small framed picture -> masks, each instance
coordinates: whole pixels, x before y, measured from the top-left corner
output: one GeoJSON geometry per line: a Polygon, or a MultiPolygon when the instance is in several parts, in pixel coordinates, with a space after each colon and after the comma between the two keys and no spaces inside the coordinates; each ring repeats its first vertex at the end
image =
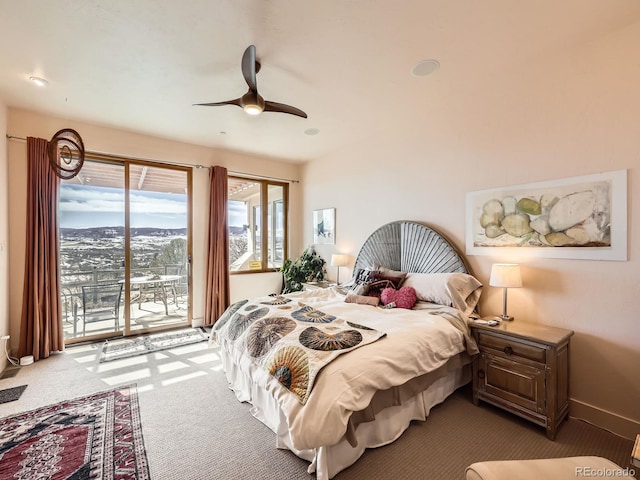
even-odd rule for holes
{"type": "Polygon", "coordinates": [[[326,208],[328,209],[313,210],[313,244],[335,244],[335,208],[326,208]]]}

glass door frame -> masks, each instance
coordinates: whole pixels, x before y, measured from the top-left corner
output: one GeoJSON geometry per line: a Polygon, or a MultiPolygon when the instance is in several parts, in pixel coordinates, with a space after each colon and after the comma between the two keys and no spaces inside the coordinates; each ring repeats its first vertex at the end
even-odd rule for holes
{"type": "Polygon", "coordinates": [[[134,159],[112,155],[91,153],[87,155],[86,160],[124,166],[124,278],[123,299],[122,303],[124,326],[110,332],[65,339],[65,345],[70,345],[78,343],[114,338],[132,336],[146,333],[172,329],[180,327],[191,326],[193,317],[193,305],[192,298],[193,294],[192,281],[193,222],[192,218],[193,206],[193,168],[188,166],[134,159]],[[136,165],[182,171],[186,174],[187,218],[187,257],[186,266],[187,288],[187,313],[185,321],[151,327],[131,329],[131,310],[132,306],[131,297],[131,228],[130,187],[131,183],[130,170],[130,165],[136,165]]]}
{"type": "Polygon", "coordinates": [[[124,336],[129,336],[152,332],[167,330],[179,327],[191,326],[192,322],[192,277],[191,273],[192,251],[192,168],[159,162],[125,159],[125,272],[124,295],[125,301],[124,324],[124,336]],[[187,317],[185,321],[152,327],[131,329],[131,246],[130,185],[131,180],[130,171],[130,165],[137,165],[155,168],[166,168],[185,172],[187,176],[187,288],[187,317]]]}

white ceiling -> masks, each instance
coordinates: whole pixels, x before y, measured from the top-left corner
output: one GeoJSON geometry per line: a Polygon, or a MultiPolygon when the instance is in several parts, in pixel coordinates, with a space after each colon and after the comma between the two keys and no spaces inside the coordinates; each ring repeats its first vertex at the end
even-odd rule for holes
{"type": "Polygon", "coordinates": [[[0,96],[9,107],[19,107],[195,144],[244,151],[296,162],[319,158],[344,146],[405,128],[432,128],[452,109],[463,116],[465,100],[505,85],[497,79],[539,68],[550,55],[572,50],[640,20],[640,2],[636,0],[395,0],[55,0],[0,0],[0,96]],[[308,119],[277,113],[249,117],[237,106],[196,107],[191,104],[239,98],[247,89],[240,68],[242,53],[252,43],[263,66],[257,77],[259,91],[265,99],[296,106],[308,113],[308,119]],[[442,67],[429,77],[413,77],[409,71],[418,61],[434,58],[442,67]],[[30,75],[45,77],[51,85],[38,89],[27,80],[30,75]],[[303,134],[309,127],[321,130],[317,136],[303,134]]]}

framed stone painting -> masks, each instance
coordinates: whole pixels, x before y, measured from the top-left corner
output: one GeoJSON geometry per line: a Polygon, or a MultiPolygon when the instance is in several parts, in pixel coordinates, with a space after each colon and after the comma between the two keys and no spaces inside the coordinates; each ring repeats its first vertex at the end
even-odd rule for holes
{"type": "Polygon", "coordinates": [[[517,255],[521,257],[534,256],[540,257],[627,261],[627,170],[619,170],[605,173],[471,192],[466,195],[466,252],[470,255],[517,255]]]}

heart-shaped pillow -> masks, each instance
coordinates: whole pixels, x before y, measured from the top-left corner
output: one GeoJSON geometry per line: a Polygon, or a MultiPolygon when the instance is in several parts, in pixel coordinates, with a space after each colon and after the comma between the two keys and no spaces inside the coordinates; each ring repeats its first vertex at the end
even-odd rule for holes
{"type": "Polygon", "coordinates": [[[415,305],[417,298],[415,289],[412,287],[401,287],[400,289],[396,290],[392,288],[385,288],[381,294],[381,300],[384,305],[394,302],[397,308],[411,309],[415,305]]]}

